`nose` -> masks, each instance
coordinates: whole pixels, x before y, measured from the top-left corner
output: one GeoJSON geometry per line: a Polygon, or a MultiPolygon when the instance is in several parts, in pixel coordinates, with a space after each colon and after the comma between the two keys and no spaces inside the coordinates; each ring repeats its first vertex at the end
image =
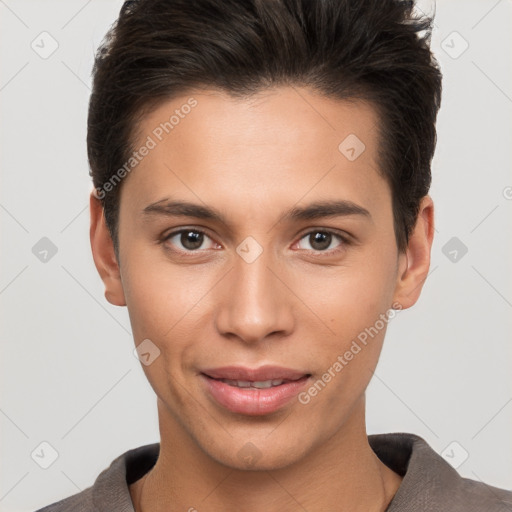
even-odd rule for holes
{"type": "Polygon", "coordinates": [[[221,335],[236,338],[247,344],[255,344],[268,339],[272,335],[276,337],[286,337],[293,331],[295,319],[294,310],[297,306],[297,301],[289,287],[285,284],[287,280],[282,265],[272,259],[269,251],[264,250],[255,261],[249,262],[236,255],[232,268],[224,280],[217,303],[216,327],[221,335]]]}

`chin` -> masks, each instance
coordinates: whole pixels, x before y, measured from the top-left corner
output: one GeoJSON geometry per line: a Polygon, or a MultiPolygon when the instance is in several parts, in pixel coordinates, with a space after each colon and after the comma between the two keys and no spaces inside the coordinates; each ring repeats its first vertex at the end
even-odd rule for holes
{"type": "Polygon", "coordinates": [[[266,471],[282,469],[291,466],[300,460],[305,456],[305,452],[303,444],[299,447],[295,445],[288,446],[284,445],[281,441],[265,439],[261,443],[248,441],[248,442],[233,441],[228,447],[218,446],[213,449],[207,450],[208,455],[220,464],[232,469],[248,471],[266,471]],[[240,446],[238,450],[233,450],[233,446],[240,446]]]}

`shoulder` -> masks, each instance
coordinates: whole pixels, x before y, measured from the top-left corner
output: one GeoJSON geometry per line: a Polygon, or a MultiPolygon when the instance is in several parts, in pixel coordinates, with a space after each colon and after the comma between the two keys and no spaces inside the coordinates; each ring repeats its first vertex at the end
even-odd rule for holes
{"type": "Polygon", "coordinates": [[[428,512],[432,511],[455,512],[512,512],[512,492],[478,481],[463,477],[420,436],[408,433],[390,433],[388,434],[377,434],[368,436],[370,445],[377,455],[385,464],[403,477],[402,483],[392,500],[386,512],[413,512],[417,511],[428,512]]]}
{"type": "Polygon", "coordinates": [[[484,510],[487,512],[510,512],[512,509],[512,491],[499,488],[480,481],[473,480],[468,478],[461,478],[459,483],[454,490],[454,512],[477,511],[484,510]]]}
{"type": "Polygon", "coordinates": [[[98,512],[94,507],[92,496],[92,487],[89,487],[81,492],[39,509],[35,512],[69,512],[73,511],[78,512],[98,512]]]}
{"type": "Polygon", "coordinates": [[[103,470],[96,479],[93,485],[80,492],[38,510],[35,512],[96,512],[100,510],[122,512],[133,512],[133,505],[130,494],[129,485],[143,476],[155,464],[159,454],[159,443],[155,443],[129,450],[113,460],[109,467],[103,470]]]}

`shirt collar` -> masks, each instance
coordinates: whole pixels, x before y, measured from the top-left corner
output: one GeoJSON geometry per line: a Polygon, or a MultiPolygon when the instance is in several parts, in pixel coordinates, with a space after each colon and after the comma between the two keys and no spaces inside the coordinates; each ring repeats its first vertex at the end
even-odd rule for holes
{"type": "MultiPolygon", "coordinates": [[[[368,441],[372,449],[384,464],[404,478],[385,512],[409,512],[414,511],[431,512],[448,509],[446,504],[458,502],[468,503],[468,479],[463,479],[454,468],[432,449],[424,439],[417,435],[409,433],[387,433],[368,435],[368,441]]],[[[159,455],[160,443],[155,443],[129,450],[117,458],[97,477],[92,490],[92,500],[98,510],[115,510],[119,512],[135,512],[129,490],[129,485],[139,479],[153,467],[159,455]]],[[[482,489],[491,499],[493,494],[499,497],[500,490],[482,483],[478,494],[473,500],[477,507],[482,495],[482,489]]],[[[466,504],[466,512],[471,510],[466,504]]]]}

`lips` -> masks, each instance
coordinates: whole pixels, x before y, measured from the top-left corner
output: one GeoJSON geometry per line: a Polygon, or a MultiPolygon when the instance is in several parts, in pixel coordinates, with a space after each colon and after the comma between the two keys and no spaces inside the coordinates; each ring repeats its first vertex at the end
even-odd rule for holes
{"type": "Polygon", "coordinates": [[[227,367],[203,370],[201,374],[207,393],[214,402],[234,413],[250,415],[260,415],[269,414],[282,408],[287,404],[305,387],[311,376],[310,374],[303,372],[276,366],[266,366],[255,369],[231,366],[227,367]]]}

